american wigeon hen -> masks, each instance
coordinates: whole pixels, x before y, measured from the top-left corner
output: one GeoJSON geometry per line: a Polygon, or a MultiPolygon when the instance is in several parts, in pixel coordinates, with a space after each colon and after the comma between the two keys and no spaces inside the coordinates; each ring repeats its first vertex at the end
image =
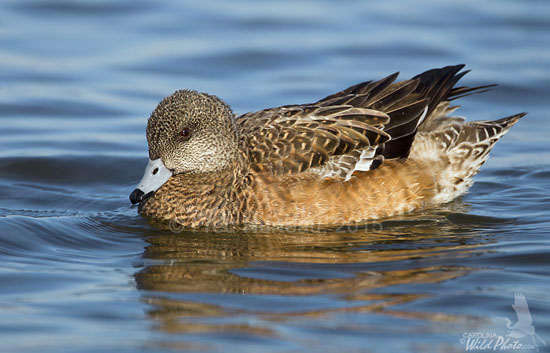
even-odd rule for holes
{"type": "Polygon", "coordinates": [[[140,203],[139,213],[152,221],[173,222],[188,228],[254,225],[281,226],[337,225],[366,221],[396,215],[445,203],[465,193],[473,183],[473,177],[487,158],[492,147],[525,113],[519,114],[493,121],[466,122],[461,118],[448,116],[458,107],[449,105],[451,100],[482,91],[489,86],[471,88],[454,86],[468,71],[460,72],[463,64],[427,71],[409,80],[396,82],[397,73],[377,81],[363,82],[310,104],[284,106],[235,116],[230,107],[217,97],[195,91],[181,90],[162,100],[149,118],[146,133],[149,146],[149,161],[143,178],[130,197],[132,203],[140,203]]]}

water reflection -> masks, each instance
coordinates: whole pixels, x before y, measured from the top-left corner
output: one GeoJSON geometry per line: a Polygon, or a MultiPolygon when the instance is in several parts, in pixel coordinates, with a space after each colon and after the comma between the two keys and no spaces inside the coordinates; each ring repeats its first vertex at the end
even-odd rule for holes
{"type": "Polygon", "coordinates": [[[452,314],[403,311],[395,307],[431,296],[414,285],[440,283],[461,277],[476,269],[456,264],[462,259],[471,257],[483,251],[479,246],[492,242],[491,236],[482,234],[481,227],[488,222],[499,222],[499,219],[470,216],[462,212],[465,206],[461,205],[462,209],[441,210],[423,215],[414,215],[370,225],[354,231],[341,232],[221,233],[209,233],[185,232],[178,234],[168,232],[150,237],[144,256],[148,265],[134,276],[144,299],[151,306],[148,315],[161,331],[187,333],[228,331],[267,336],[273,335],[268,326],[251,325],[246,317],[253,315],[269,322],[289,321],[298,318],[319,318],[339,313],[366,312],[441,322],[451,322],[464,319],[452,314]]]}

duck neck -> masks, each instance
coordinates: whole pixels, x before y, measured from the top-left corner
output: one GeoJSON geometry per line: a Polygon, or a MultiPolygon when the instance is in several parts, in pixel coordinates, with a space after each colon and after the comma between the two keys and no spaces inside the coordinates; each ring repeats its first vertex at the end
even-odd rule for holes
{"type": "Polygon", "coordinates": [[[239,202],[238,198],[241,179],[238,172],[229,169],[215,173],[193,174],[181,174],[173,176],[149,199],[143,205],[140,210],[140,214],[159,226],[158,222],[165,223],[172,230],[179,229],[205,227],[221,227],[238,223],[238,216],[239,202]]]}

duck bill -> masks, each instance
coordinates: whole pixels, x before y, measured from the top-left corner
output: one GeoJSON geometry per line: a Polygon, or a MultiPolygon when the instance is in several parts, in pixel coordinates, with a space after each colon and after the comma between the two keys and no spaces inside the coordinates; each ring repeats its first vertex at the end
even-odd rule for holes
{"type": "Polygon", "coordinates": [[[130,200],[132,204],[140,203],[149,197],[165,183],[173,174],[164,164],[160,158],[153,160],[150,159],[145,169],[144,174],[137,187],[130,195],[130,200]]]}

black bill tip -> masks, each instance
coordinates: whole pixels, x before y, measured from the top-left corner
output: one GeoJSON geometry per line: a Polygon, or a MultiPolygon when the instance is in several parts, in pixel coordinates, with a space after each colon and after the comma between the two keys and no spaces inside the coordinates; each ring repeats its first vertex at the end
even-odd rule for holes
{"type": "Polygon", "coordinates": [[[131,203],[134,205],[142,201],[143,199],[144,193],[143,191],[139,189],[136,189],[131,193],[129,198],[131,203]]]}
{"type": "Polygon", "coordinates": [[[151,191],[145,195],[143,191],[139,189],[135,189],[131,194],[129,198],[131,202],[133,205],[144,202],[145,200],[154,195],[155,191],[151,191]]]}

